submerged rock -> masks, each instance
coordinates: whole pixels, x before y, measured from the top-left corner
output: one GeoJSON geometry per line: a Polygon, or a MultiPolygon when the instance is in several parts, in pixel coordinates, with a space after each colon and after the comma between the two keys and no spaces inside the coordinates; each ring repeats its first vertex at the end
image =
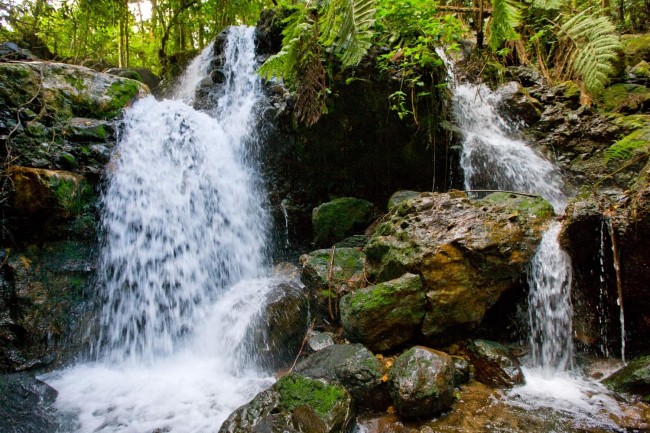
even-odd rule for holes
{"type": "Polygon", "coordinates": [[[353,341],[362,343],[374,351],[387,351],[414,339],[418,334],[425,312],[426,299],[421,280],[419,275],[406,273],[399,278],[357,290],[342,297],[340,303],[341,322],[348,338],[353,341]]]}
{"type": "Polygon", "coordinates": [[[272,432],[301,433],[339,433],[345,431],[353,415],[352,400],[349,393],[342,386],[312,379],[293,373],[282,378],[269,389],[258,394],[250,403],[237,409],[221,426],[219,433],[249,433],[272,432]]]}
{"type": "Polygon", "coordinates": [[[377,281],[386,281],[400,276],[407,272],[421,275],[427,299],[426,311],[421,332],[434,343],[445,342],[479,326],[488,308],[497,302],[503,293],[518,286],[522,275],[534,252],[553,213],[551,206],[542,199],[499,193],[471,202],[463,192],[445,193],[425,193],[396,207],[389,215],[388,220],[377,227],[366,249],[369,276],[377,281]]]}
{"type": "Polygon", "coordinates": [[[468,353],[475,370],[475,376],[477,380],[488,385],[501,388],[505,388],[524,383],[524,377],[518,360],[511,355],[506,347],[498,343],[485,340],[475,340],[468,348],[468,353]]]}
{"type": "Polygon", "coordinates": [[[341,383],[350,393],[357,408],[373,408],[382,411],[387,405],[388,397],[387,390],[382,380],[382,365],[369,350],[360,344],[336,344],[325,348],[311,355],[297,365],[295,371],[305,376],[317,379],[324,379],[341,383]]]}
{"type": "Polygon", "coordinates": [[[452,359],[448,354],[417,345],[403,354],[397,359],[389,374],[389,391],[399,415],[406,419],[427,419],[447,410],[451,407],[454,399],[454,364],[452,359]]]}
{"type": "Polygon", "coordinates": [[[375,209],[373,204],[365,200],[349,197],[342,197],[320,205],[313,210],[312,216],[312,220],[314,235],[314,244],[318,247],[328,246],[342,240],[351,235],[362,231],[373,221],[375,214],[375,209]]]}

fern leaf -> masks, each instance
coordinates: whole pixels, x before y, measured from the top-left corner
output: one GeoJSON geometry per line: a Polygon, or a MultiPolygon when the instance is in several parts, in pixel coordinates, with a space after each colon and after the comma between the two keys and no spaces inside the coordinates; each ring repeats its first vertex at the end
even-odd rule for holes
{"type": "Polygon", "coordinates": [[[332,47],[334,53],[339,56],[344,66],[353,66],[359,63],[370,47],[373,34],[372,27],[375,21],[376,5],[376,0],[330,0],[320,22],[321,30],[320,42],[326,47],[332,47]]]}
{"type": "Polygon", "coordinates": [[[583,83],[587,92],[593,95],[601,91],[609,81],[609,77],[614,71],[613,61],[617,58],[621,48],[621,44],[615,28],[608,18],[603,16],[599,17],[590,15],[591,9],[587,9],[571,18],[560,26],[561,38],[569,43],[570,48],[568,65],[570,69],[583,83]]]}
{"type": "Polygon", "coordinates": [[[519,34],[514,30],[521,23],[522,11],[521,4],[514,0],[492,0],[492,17],[490,21],[489,32],[489,45],[492,50],[497,51],[505,41],[510,41],[519,39],[519,34]]]}
{"type": "Polygon", "coordinates": [[[650,149],[650,128],[646,128],[634,131],[620,140],[616,142],[605,151],[605,156],[607,161],[614,160],[625,160],[630,158],[637,152],[643,152],[647,153],[650,149]]]}

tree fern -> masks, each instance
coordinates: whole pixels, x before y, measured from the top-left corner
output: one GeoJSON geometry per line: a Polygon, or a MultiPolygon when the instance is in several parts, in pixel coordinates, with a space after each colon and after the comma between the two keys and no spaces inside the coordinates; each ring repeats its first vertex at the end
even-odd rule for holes
{"type": "Polygon", "coordinates": [[[320,42],[326,47],[332,47],[335,54],[339,56],[344,66],[353,66],[359,63],[370,47],[373,34],[372,28],[375,21],[376,5],[376,0],[330,0],[320,21],[321,30],[320,42]]]}
{"type": "Polygon", "coordinates": [[[492,0],[492,16],[489,27],[489,45],[492,50],[497,51],[505,41],[518,40],[520,35],[514,30],[520,24],[522,15],[521,8],[521,4],[514,0],[492,0]]]}
{"type": "Polygon", "coordinates": [[[587,9],[573,17],[560,26],[560,38],[568,44],[570,48],[568,54],[568,65],[572,73],[576,75],[583,83],[587,92],[593,95],[601,91],[609,81],[609,77],[614,70],[612,62],[616,59],[621,48],[621,44],[615,28],[608,18],[603,16],[592,16],[592,9],[587,9]]]}

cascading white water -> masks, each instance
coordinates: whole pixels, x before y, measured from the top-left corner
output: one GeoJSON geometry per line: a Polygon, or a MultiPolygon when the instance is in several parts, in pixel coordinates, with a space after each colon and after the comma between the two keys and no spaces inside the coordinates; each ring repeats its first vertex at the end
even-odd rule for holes
{"type": "MultiPolygon", "coordinates": [[[[254,138],[255,115],[254,108],[260,95],[255,72],[253,29],[244,27],[231,28],[225,48],[226,83],[217,100],[218,109],[211,116],[196,111],[181,101],[157,101],[150,97],[140,100],[125,114],[123,134],[109,169],[108,184],[103,200],[102,227],[105,238],[98,277],[103,295],[99,342],[95,350],[97,362],[78,365],[45,378],[60,393],[56,405],[63,412],[76,414],[65,431],[94,432],[185,432],[216,431],[228,414],[274,380],[257,371],[246,348],[247,331],[260,310],[269,287],[278,281],[261,277],[269,268],[266,252],[268,216],[250,147],[254,138]]],[[[192,100],[191,92],[185,87],[177,97],[192,100]]],[[[207,69],[199,64],[191,66],[190,74],[207,69]]],[[[195,77],[185,81],[195,85],[202,80],[195,77]]],[[[204,63],[210,59],[205,50],[201,57],[204,63]]]]}

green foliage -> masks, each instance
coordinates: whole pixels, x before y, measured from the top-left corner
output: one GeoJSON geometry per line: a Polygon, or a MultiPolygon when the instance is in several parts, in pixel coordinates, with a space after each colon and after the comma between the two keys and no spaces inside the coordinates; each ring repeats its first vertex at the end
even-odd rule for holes
{"type": "Polygon", "coordinates": [[[498,51],[504,42],[509,41],[517,40],[521,37],[514,29],[520,25],[522,16],[521,8],[521,4],[514,0],[492,0],[492,17],[490,21],[489,32],[489,46],[494,52],[498,51]]]}
{"type": "Polygon", "coordinates": [[[276,385],[281,395],[281,403],[284,409],[291,411],[296,408],[301,406],[306,405],[312,408],[316,414],[323,418],[331,416],[331,412],[336,406],[339,401],[345,398],[346,392],[340,386],[329,385],[314,379],[308,378],[295,374],[290,374],[280,379],[276,385]]]}
{"type": "Polygon", "coordinates": [[[360,62],[370,47],[372,42],[373,33],[372,27],[375,21],[376,5],[375,0],[330,0],[320,21],[321,31],[320,41],[324,46],[333,48],[333,52],[340,57],[343,66],[354,66],[360,62]]]}
{"type": "Polygon", "coordinates": [[[617,141],[605,151],[606,160],[625,160],[629,159],[638,152],[647,153],[650,149],[650,127],[647,127],[634,131],[620,140],[617,141]]]}
{"type": "Polygon", "coordinates": [[[568,59],[568,65],[572,73],[579,77],[589,94],[598,94],[609,81],[609,77],[614,71],[613,62],[618,56],[621,46],[619,38],[615,28],[608,18],[603,16],[597,16],[591,8],[575,15],[560,26],[560,38],[568,43],[569,49],[567,53],[568,59]]]}

